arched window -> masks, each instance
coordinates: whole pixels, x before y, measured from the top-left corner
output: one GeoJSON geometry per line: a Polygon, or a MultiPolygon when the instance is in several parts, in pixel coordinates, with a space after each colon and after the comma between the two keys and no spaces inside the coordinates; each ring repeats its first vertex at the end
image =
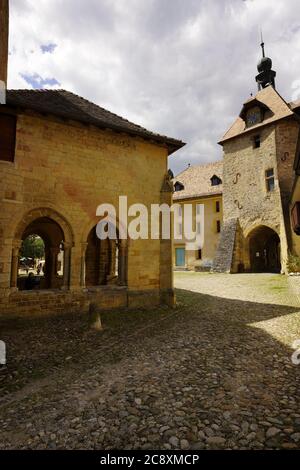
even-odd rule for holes
{"type": "Polygon", "coordinates": [[[85,254],[84,281],[85,288],[109,285],[126,285],[127,281],[127,246],[124,240],[114,239],[110,239],[100,240],[97,235],[96,228],[95,226],[90,232],[88,236],[85,254]]]}
{"type": "Polygon", "coordinates": [[[17,280],[17,286],[19,290],[37,290],[62,288],[66,282],[65,269],[65,256],[64,235],[63,231],[57,222],[47,217],[42,217],[33,221],[27,226],[22,235],[22,244],[19,253],[17,280]]]}

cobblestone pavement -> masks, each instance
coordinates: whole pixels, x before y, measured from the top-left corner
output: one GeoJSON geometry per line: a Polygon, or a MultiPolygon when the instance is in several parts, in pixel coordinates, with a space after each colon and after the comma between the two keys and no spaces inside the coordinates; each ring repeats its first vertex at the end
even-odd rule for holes
{"type": "Polygon", "coordinates": [[[48,319],[8,321],[0,320],[0,338],[6,341],[8,349],[8,366],[0,368],[0,449],[62,449],[199,449],[300,448],[300,366],[293,365],[291,358],[293,341],[300,338],[300,307],[296,297],[289,289],[289,280],[284,276],[261,275],[217,275],[194,273],[176,273],[178,305],[175,309],[161,308],[150,311],[105,312],[102,319],[106,330],[100,333],[89,330],[86,317],[70,316],[48,319]]]}

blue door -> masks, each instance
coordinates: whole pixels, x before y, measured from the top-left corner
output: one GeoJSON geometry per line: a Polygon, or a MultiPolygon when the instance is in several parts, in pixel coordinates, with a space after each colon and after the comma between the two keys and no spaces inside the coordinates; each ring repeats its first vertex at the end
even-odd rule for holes
{"type": "Polygon", "coordinates": [[[176,266],[180,267],[184,267],[185,265],[185,248],[176,248],[176,266]]]}

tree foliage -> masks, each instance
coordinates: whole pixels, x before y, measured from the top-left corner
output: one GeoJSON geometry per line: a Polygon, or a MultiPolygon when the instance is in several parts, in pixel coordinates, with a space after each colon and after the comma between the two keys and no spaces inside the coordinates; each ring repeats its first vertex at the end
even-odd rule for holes
{"type": "Polygon", "coordinates": [[[45,256],[45,247],[42,238],[37,235],[30,235],[23,241],[21,249],[21,257],[32,258],[36,258],[43,259],[45,256]]]}

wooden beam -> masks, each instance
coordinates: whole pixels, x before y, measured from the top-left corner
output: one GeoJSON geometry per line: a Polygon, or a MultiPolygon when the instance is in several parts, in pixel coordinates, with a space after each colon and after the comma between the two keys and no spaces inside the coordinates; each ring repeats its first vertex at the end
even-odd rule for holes
{"type": "Polygon", "coordinates": [[[7,86],[7,79],[8,57],[8,51],[9,29],[9,0],[0,0],[0,81],[4,82],[7,86]]]}

